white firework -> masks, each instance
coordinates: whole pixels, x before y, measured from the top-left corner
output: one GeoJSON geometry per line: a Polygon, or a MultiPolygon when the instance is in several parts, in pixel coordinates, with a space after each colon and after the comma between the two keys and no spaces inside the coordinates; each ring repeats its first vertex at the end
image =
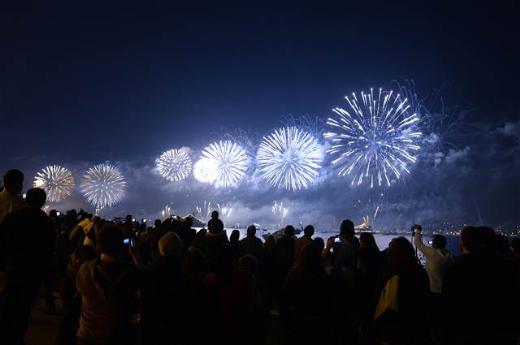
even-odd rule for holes
{"type": "Polygon", "coordinates": [[[162,153],[160,157],[156,159],[156,166],[161,176],[165,178],[170,181],[175,182],[183,180],[188,177],[192,170],[192,162],[189,153],[184,149],[171,149],[162,153]]]}
{"type": "Polygon", "coordinates": [[[120,170],[114,166],[109,164],[98,164],[87,170],[80,185],[80,190],[89,202],[98,210],[113,206],[114,205],[121,201],[125,194],[126,188],[126,182],[120,170]]]}
{"type": "Polygon", "coordinates": [[[288,212],[289,211],[287,207],[285,207],[282,201],[278,202],[274,201],[272,208],[272,212],[273,214],[276,218],[278,222],[278,226],[283,226],[285,221],[285,217],[287,216],[288,212]]]}
{"type": "Polygon", "coordinates": [[[413,110],[407,99],[392,91],[384,91],[380,89],[375,94],[372,88],[369,93],[361,92],[360,97],[353,93],[351,97],[345,97],[349,105],[347,109],[339,108],[333,109],[337,116],[327,120],[327,124],[336,130],[324,133],[324,137],[332,143],[328,151],[334,158],[332,162],[338,169],[338,176],[351,176],[351,185],[358,185],[366,183],[372,187],[385,185],[390,186],[393,180],[399,180],[403,173],[410,173],[410,166],[416,162],[416,155],[420,148],[417,141],[423,134],[418,130],[419,116],[413,110]]]}
{"type": "Polygon", "coordinates": [[[204,148],[200,160],[195,163],[194,168],[194,175],[197,180],[201,182],[213,184],[218,188],[228,188],[237,187],[246,174],[248,164],[248,160],[246,152],[241,146],[231,141],[227,140],[213,143],[204,148]]]}
{"type": "Polygon", "coordinates": [[[44,189],[47,195],[47,201],[54,202],[58,202],[70,196],[74,188],[75,184],[74,178],[70,170],[58,165],[52,165],[44,168],[39,172],[36,175],[32,186],[44,189]]]}
{"type": "Polygon", "coordinates": [[[309,133],[296,127],[285,127],[276,130],[263,138],[257,153],[257,166],[261,177],[275,187],[294,191],[307,188],[318,177],[323,157],[323,152],[316,138],[309,133]]]}
{"type": "Polygon", "coordinates": [[[209,201],[205,200],[202,204],[196,206],[195,209],[196,216],[200,218],[204,221],[208,221],[211,217],[211,213],[214,211],[218,211],[221,219],[225,220],[233,213],[233,208],[229,204],[213,203],[209,201]]]}

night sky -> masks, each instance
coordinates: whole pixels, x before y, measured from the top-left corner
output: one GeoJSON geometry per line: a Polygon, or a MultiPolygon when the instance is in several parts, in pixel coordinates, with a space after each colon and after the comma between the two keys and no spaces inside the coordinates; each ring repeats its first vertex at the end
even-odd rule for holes
{"type": "MultiPolygon", "coordinates": [[[[433,222],[446,220],[510,226],[520,222],[518,202],[520,191],[520,109],[518,100],[520,45],[518,24],[520,15],[518,2],[490,2],[485,6],[470,2],[416,2],[404,5],[370,2],[370,6],[303,1],[289,5],[255,5],[219,2],[210,5],[168,6],[153,2],[88,5],[81,7],[25,5],[0,11],[0,114],[2,134],[0,138],[0,170],[16,167],[26,172],[27,188],[34,173],[45,165],[57,163],[71,166],[78,178],[87,165],[109,160],[120,165],[129,179],[129,196],[115,212],[151,214],[171,202],[184,212],[202,199],[226,200],[247,215],[235,221],[254,221],[272,205],[273,193],[247,188],[217,194],[201,187],[172,187],[149,172],[156,156],[170,147],[190,146],[198,151],[209,142],[240,129],[261,136],[282,125],[285,117],[309,116],[324,119],[331,115],[331,108],[344,105],[343,95],[373,87],[395,88],[395,82],[414,81],[418,95],[433,98],[431,113],[446,111],[463,114],[454,131],[446,133],[446,142],[425,155],[407,180],[381,192],[386,195],[381,223],[399,225],[417,221],[433,222]]],[[[293,221],[307,221],[302,214],[336,220],[350,213],[357,220],[371,209],[365,201],[374,199],[375,191],[355,190],[335,178],[300,194],[275,192],[273,196],[293,204],[293,221]],[[353,208],[354,200],[363,205],[353,208]]],[[[81,199],[76,195],[68,206],[81,199]]]]}

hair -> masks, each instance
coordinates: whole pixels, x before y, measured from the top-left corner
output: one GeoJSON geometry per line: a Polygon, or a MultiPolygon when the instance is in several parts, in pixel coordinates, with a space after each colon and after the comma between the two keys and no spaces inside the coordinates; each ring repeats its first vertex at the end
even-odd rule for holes
{"type": "Polygon", "coordinates": [[[3,187],[9,192],[15,194],[20,194],[23,187],[23,183],[24,177],[23,173],[19,170],[15,169],[12,169],[7,171],[3,177],[3,187]]]}
{"type": "Polygon", "coordinates": [[[295,228],[291,225],[287,225],[285,228],[284,232],[285,236],[294,236],[295,232],[295,228]]]}
{"type": "Polygon", "coordinates": [[[415,255],[415,250],[413,246],[407,238],[401,236],[391,240],[387,251],[390,264],[399,265],[404,263],[417,262],[415,255]]]}
{"type": "Polygon", "coordinates": [[[460,238],[461,244],[466,250],[470,252],[479,251],[481,246],[480,241],[479,231],[477,227],[469,226],[465,226],[462,230],[460,234],[460,238]]]}
{"type": "Polygon", "coordinates": [[[312,237],[314,234],[315,229],[314,228],[312,225],[307,225],[304,229],[304,235],[308,237],[312,237]]]}
{"type": "Polygon", "coordinates": [[[231,233],[230,238],[230,242],[238,242],[239,240],[240,235],[240,231],[236,229],[234,229],[231,233]]]}
{"type": "Polygon", "coordinates": [[[29,206],[34,207],[39,209],[42,208],[45,204],[47,196],[45,191],[43,189],[39,188],[32,188],[27,191],[26,196],[26,201],[29,206]]]}
{"type": "Polygon", "coordinates": [[[257,230],[255,226],[254,225],[250,225],[249,227],[248,225],[247,232],[247,236],[255,236],[257,230]]]}
{"type": "Polygon", "coordinates": [[[354,224],[350,219],[344,219],[341,224],[340,227],[340,235],[346,236],[348,237],[352,237],[355,235],[354,224]]]}
{"type": "Polygon", "coordinates": [[[173,232],[168,232],[162,236],[158,242],[159,252],[161,256],[180,256],[183,246],[183,242],[177,234],[173,232]]]}
{"type": "Polygon", "coordinates": [[[194,221],[193,218],[189,217],[185,217],[183,220],[183,223],[186,228],[190,229],[193,225],[194,221]]]}
{"type": "Polygon", "coordinates": [[[274,247],[276,242],[276,238],[272,235],[269,235],[265,237],[264,248],[266,248],[268,250],[272,250],[274,247]]]}
{"type": "Polygon", "coordinates": [[[212,218],[219,218],[219,212],[215,210],[213,212],[212,210],[211,217],[212,218]]]}
{"type": "Polygon", "coordinates": [[[254,256],[250,254],[246,254],[239,259],[238,264],[239,269],[248,273],[254,276],[256,276],[258,269],[258,260],[254,256]]]}
{"type": "Polygon", "coordinates": [[[362,232],[359,237],[360,245],[361,247],[372,248],[379,250],[379,248],[372,233],[362,232]]]}
{"type": "Polygon", "coordinates": [[[100,253],[116,257],[119,256],[122,247],[123,241],[123,236],[121,232],[114,224],[115,223],[110,222],[105,224],[100,230],[96,238],[97,248],[100,253]]]}
{"type": "Polygon", "coordinates": [[[317,238],[312,239],[312,245],[316,246],[320,251],[321,252],[325,248],[325,244],[324,239],[320,237],[315,237],[317,238]]]}
{"type": "Polygon", "coordinates": [[[433,248],[444,250],[446,248],[447,242],[447,241],[446,237],[442,235],[437,234],[433,236],[432,244],[433,248]]]}

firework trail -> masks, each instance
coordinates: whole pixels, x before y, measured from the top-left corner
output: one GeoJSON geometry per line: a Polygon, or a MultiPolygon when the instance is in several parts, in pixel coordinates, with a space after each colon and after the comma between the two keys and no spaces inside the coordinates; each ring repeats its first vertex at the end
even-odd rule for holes
{"type": "Polygon", "coordinates": [[[271,210],[272,210],[273,215],[276,217],[278,224],[277,224],[279,227],[283,227],[285,222],[285,218],[287,215],[289,210],[288,208],[284,206],[283,202],[281,200],[280,202],[274,201],[273,205],[271,210]]]}
{"type": "Polygon", "coordinates": [[[355,93],[346,97],[348,109],[334,108],[333,112],[338,116],[327,119],[327,124],[335,130],[324,133],[324,137],[330,141],[332,146],[326,151],[333,156],[332,164],[338,168],[338,176],[350,176],[352,185],[357,186],[367,183],[370,187],[386,185],[390,186],[393,180],[399,180],[404,173],[409,174],[410,168],[417,160],[416,156],[421,147],[418,142],[423,133],[418,129],[419,115],[413,111],[406,98],[402,98],[400,94],[380,89],[375,94],[372,88],[369,93],[361,92],[360,97],[355,93]]]}

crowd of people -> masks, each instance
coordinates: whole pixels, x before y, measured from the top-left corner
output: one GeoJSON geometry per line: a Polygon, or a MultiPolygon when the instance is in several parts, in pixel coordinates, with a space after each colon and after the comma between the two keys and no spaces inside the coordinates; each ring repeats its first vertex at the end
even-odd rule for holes
{"type": "Polygon", "coordinates": [[[431,246],[423,243],[421,226],[413,226],[413,245],[406,237],[396,237],[381,251],[371,233],[355,234],[353,222],[347,219],[342,221],[337,235],[325,240],[314,236],[314,227],[308,224],[299,238],[293,226],[287,225],[280,236],[267,235],[263,240],[257,236],[255,226],[249,226],[244,239],[236,229],[228,236],[217,211],[213,212],[206,228],[195,231],[192,218],[172,217],[155,221],[153,225],[135,221],[132,216],[117,220],[109,220],[81,211],[72,210],[62,214],[54,210],[48,215],[41,210],[46,201],[45,190],[31,187],[22,200],[23,174],[17,170],[9,170],[4,176],[0,204],[0,344],[23,344],[31,310],[37,298],[44,298],[49,313],[56,313],[55,293],[59,292],[61,321],[56,330],[56,344],[100,345],[153,344],[419,344],[519,344],[520,240],[501,236],[489,227],[464,227],[460,234],[461,255],[454,256],[446,250],[446,238],[440,235],[434,237],[431,246]],[[425,256],[424,266],[418,259],[417,250],[425,256]]]}

